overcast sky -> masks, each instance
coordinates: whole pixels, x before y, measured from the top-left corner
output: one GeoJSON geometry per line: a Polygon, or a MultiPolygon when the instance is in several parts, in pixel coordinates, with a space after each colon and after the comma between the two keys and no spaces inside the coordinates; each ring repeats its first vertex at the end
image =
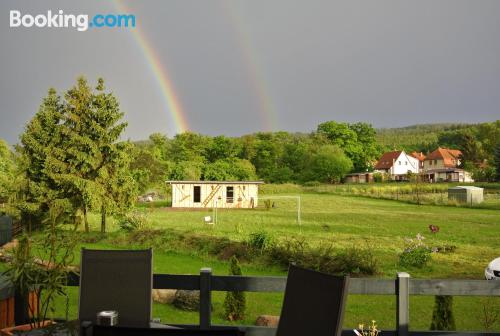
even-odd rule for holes
{"type": "MultiPolygon", "coordinates": [[[[190,129],[205,134],[237,135],[266,130],[311,131],[322,121],[333,120],[352,122],[367,121],[378,127],[394,127],[422,123],[445,122],[479,122],[500,119],[500,0],[384,1],[320,1],[262,0],[240,1],[193,0],[163,1],[144,0],[123,2],[136,17],[137,27],[146,36],[172,83],[190,129]]],[[[66,13],[78,14],[117,13],[117,7],[110,1],[2,1],[0,6],[0,137],[15,144],[25,124],[34,114],[50,86],[62,91],[73,85],[77,76],[83,74],[93,83],[101,75],[118,98],[129,122],[126,136],[132,139],[144,139],[154,131],[175,135],[177,129],[157,80],[131,29],[93,29],[81,33],[73,29],[9,28],[9,12],[14,9],[33,15],[62,9],[66,13]]]]}

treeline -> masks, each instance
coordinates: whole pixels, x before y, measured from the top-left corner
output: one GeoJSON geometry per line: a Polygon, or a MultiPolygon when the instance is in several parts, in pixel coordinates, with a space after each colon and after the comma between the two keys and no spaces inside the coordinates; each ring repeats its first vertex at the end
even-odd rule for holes
{"type": "Polygon", "coordinates": [[[370,169],[379,156],[381,151],[375,140],[375,131],[371,125],[364,123],[339,123],[331,121],[318,125],[317,130],[309,134],[281,132],[267,133],[259,133],[237,137],[216,136],[214,137],[188,132],[176,135],[172,138],[159,134],[152,134],[148,141],[136,142],[131,167],[142,188],[170,179],[175,180],[247,180],[262,179],[268,182],[276,183],[317,181],[328,183],[339,182],[349,171],[370,169]]]}

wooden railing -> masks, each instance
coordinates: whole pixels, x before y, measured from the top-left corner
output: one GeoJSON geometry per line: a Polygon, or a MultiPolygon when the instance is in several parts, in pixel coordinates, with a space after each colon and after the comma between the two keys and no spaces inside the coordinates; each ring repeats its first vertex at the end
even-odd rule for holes
{"type": "MultiPolygon", "coordinates": [[[[442,335],[446,334],[459,335],[490,335],[500,336],[500,332],[450,332],[428,331],[409,331],[409,295],[439,295],[462,296],[500,296],[500,281],[474,280],[427,280],[411,279],[408,273],[398,273],[396,279],[351,278],[349,284],[349,294],[374,295],[396,295],[397,299],[396,316],[396,331],[384,331],[383,335],[396,335],[400,336],[417,335],[442,335]]],[[[211,291],[278,292],[284,292],[286,283],[286,277],[226,276],[214,276],[210,268],[202,268],[199,275],[153,274],[153,289],[171,289],[200,290],[200,299],[199,322],[201,328],[208,328],[212,325],[211,320],[211,291]]],[[[249,336],[270,336],[275,334],[275,328],[248,326],[242,326],[249,336]]],[[[79,286],[77,275],[69,278],[69,286],[79,286]]],[[[343,335],[353,335],[352,330],[344,330],[343,335]]]]}

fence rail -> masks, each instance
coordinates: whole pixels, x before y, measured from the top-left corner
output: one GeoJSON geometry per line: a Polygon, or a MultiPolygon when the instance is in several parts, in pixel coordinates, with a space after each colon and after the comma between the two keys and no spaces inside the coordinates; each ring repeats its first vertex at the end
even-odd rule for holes
{"type": "MultiPolygon", "coordinates": [[[[490,335],[500,336],[500,333],[476,332],[409,331],[409,295],[440,295],[463,296],[500,296],[500,281],[474,280],[429,280],[411,279],[409,273],[398,273],[397,277],[393,279],[350,278],[348,294],[375,295],[396,295],[397,299],[396,320],[397,331],[384,331],[384,335],[412,336],[417,335],[490,335]]],[[[211,320],[211,291],[280,292],[284,292],[286,283],[286,277],[262,276],[221,276],[213,275],[210,268],[202,268],[199,275],[153,274],[153,289],[171,289],[200,290],[200,302],[199,319],[201,328],[208,328],[212,325],[211,320]]],[[[243,327],[249,336],[269,336],[274,335],[276,329],[261,327],[243,327]]],[[[69,286],[79,286],[79,277],[74,274],[69,277],[69,286]]],[[[352,331],[345,330],[342,335],[353,335],[352,331]]]]}

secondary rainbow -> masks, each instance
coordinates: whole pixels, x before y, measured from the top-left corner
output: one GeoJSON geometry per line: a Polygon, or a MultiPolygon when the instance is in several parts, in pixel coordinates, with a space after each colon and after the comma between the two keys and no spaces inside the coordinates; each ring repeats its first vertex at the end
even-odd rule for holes
{"type": "MultiPolygon", "coordinates": [[[[177,133],[181,133],[189,130],[190,128],[186,116],[179,99],[175,91],[171,78],[170,78],[166,69],[162,63],[159,56],[155,51],[141,28],[139,22],[137,22],[136,27],[130,29],[146,60],[158,84],[167,109],[169,111],[177,133]]],[[[131,11],[119,0],[114,0],[113,2],[120,13],[130,13],[131,11]]]]}
{"type": "Polygon", "coordinates": [[[221,4],[222,9],[234,29],[235,34],[235,38],[247,68],[247,72],[252,83],[254,93],[258,100],[260,117],[263,124],[264,131],[275,131],[279,129],[277,114],[277,110],[274,101],[271,96],[264,71],[251,38],[238,11],[235,4],[231,1],[223,1],[221,4]]]}

